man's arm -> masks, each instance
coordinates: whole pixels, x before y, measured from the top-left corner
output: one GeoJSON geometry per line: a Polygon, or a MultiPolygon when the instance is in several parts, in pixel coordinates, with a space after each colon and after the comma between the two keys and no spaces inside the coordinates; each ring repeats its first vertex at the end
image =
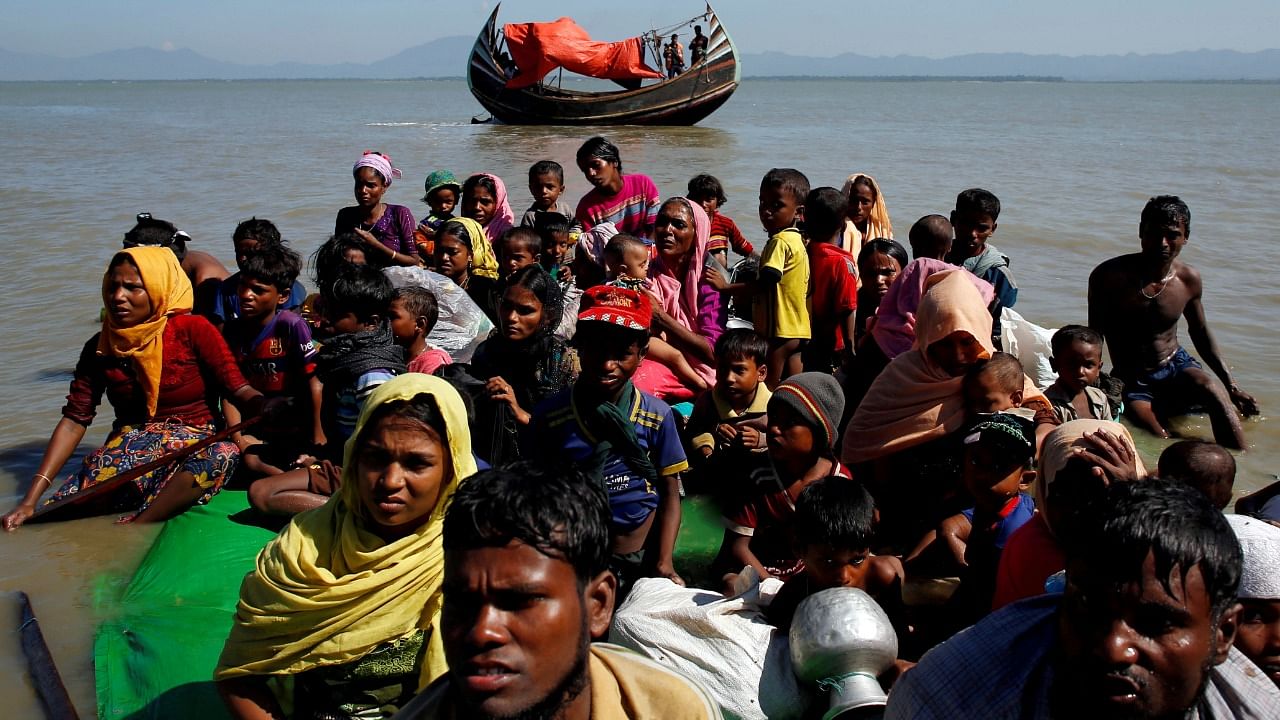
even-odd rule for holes
{"type": "Polygon", "coordinates": [[[1182,313],[1188,324],[1188,333],[1195,349],[1204,363],[1223,383],[1233,404],[1246,416],[1256,415],[1260,412],[1257,401],[1238,386],[1232,378],[1229,370],[1221,357],[1215,340],[1207,325],[1202,299],[1202,283],[1198,272],[1188,267],[1187,283],[1190,297],[1182,313]]]}

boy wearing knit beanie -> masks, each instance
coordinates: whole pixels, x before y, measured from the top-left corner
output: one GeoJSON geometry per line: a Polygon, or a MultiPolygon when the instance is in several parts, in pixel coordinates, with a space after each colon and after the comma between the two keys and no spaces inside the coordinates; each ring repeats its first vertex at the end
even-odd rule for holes
{"type": "MultiPolygon", "coordinates": [[[[714,567],[724,573],[735,573],[745,566],[752,566],[761,578],[774,577],[786,580],[802,570],[803,566],[792,547],[790,525],[795,514],[796,500],[805,487],[824,477],[836,476],[848,479],[851,475],[835,458],[833,449],[838,439],[836,429],[843,412],[844,396],[838,383],[830,374],[811,372],[792,376],[775,389],[768,405],[767,445],[770,464],[753,471],[748,482],[727,497],[723,507],[726,534],[714,567]]],[[[733,578],[726,575],[726,584],[731,584],[733,578]]]]}

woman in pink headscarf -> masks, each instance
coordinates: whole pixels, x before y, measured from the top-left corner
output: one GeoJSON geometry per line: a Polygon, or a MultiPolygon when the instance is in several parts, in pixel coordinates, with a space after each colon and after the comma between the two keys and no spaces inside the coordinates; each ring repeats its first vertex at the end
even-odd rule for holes
{"type": "Polygon", "coordinates": [[[514,226],[514,215],[508,200],[507,190],[503,181],[495,175],[487,173],[481,173],[470,176],[464,183],[461,204],[461,216],[477,221],[485,230],[486,236],[491,244],[496,243],[502,234],[514,226]]]}
{"type": "Polygon", "coordinates": [[[727,322],[727,309],[721,302],[721,295],[703,278],[710,238],[710,220],[700,204],[683,197],[667,199],[659,209],[654,236],[657,257],[650,266],[649,279],[655,302],[654,332],[661,332],[668,343],[684,353],[692,367],[709,383],[715,382],[714,344],[724,330],[727,322]]]}
{"type": "Polygon", "coordinates": [[[393,166],[390,157],[378,152],[366,151],[353,167],[355,206],[345,207],[338,212],[335,223],[335,235],[352,232],[364,241],[367,256],[376,266],[413,266],[421,264],[413,234],[416,224],[410,209],[404,206],[385,203],[381,199],[394,179],[402,177],[401,171],[393,166]]]}

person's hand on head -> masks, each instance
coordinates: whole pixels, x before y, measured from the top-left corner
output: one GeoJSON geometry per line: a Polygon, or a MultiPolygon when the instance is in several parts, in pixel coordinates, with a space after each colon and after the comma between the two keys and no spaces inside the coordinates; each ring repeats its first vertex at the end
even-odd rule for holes
{"type": "Polygon", "coordinates": [[[1129,482],[1141,479],[1138,472],[1136,454],[1121,437],[1105,430],[1100,429],[1084,435],[1082,439],[1085,445],[1075,448],[1076,455],[1085,459],[1093,465],[1094,475],[1108,482],[1129,482]]]}
{"type": "Polygon", "coordinates": [[[365,244],[370,246],[381,245],[381,242],[369,231],[358,227],[353,229],[354,234],[358,236],[365,244]]]}

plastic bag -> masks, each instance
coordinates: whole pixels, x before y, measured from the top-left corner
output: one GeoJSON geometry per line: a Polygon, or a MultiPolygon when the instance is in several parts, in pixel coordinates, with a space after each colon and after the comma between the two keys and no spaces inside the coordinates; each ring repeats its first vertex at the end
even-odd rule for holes
{"type": "Polygon", "coordinates": [[[1017,357],[1023,366],[1024,372],[1039,389],[1043,390],[1055,382],[1058,378],[1049,361],[1052,355],[1051,340],[1056,330],[1044,328],[1028,321],[1015,311],[1003,306],[1001,317],[1001,340],[1005,351],[1017,357]]]}
{"type": "Polygon", "coordinates": [[[393,267],[383,270],[394,287],[420,286],[435,294],[439,311],[439,317],[437,323],[427,338],[429,342],[442,348],[448,352],[454,362],[464,363],[469,362],[477,347],[489,334],[493,328],[493,324],[474,301],[467,295],[466,291],[447,277],[422,267],[393,267]]]}
{"type": "Polygon", "coordinates": [[[727,716],[753,720],[801,718],[813,698],[793,674],[788,638],[766,622],[763,611],[783,584],[772,578],[757,583],[752,576],[745,591],[728,598],[714,592],[681,587],[664,578],[644,578],[636,581],[624,605],[615,613],[609,636],[610,641],[637,651],[698,682],[708,690],[727,716]]]}

